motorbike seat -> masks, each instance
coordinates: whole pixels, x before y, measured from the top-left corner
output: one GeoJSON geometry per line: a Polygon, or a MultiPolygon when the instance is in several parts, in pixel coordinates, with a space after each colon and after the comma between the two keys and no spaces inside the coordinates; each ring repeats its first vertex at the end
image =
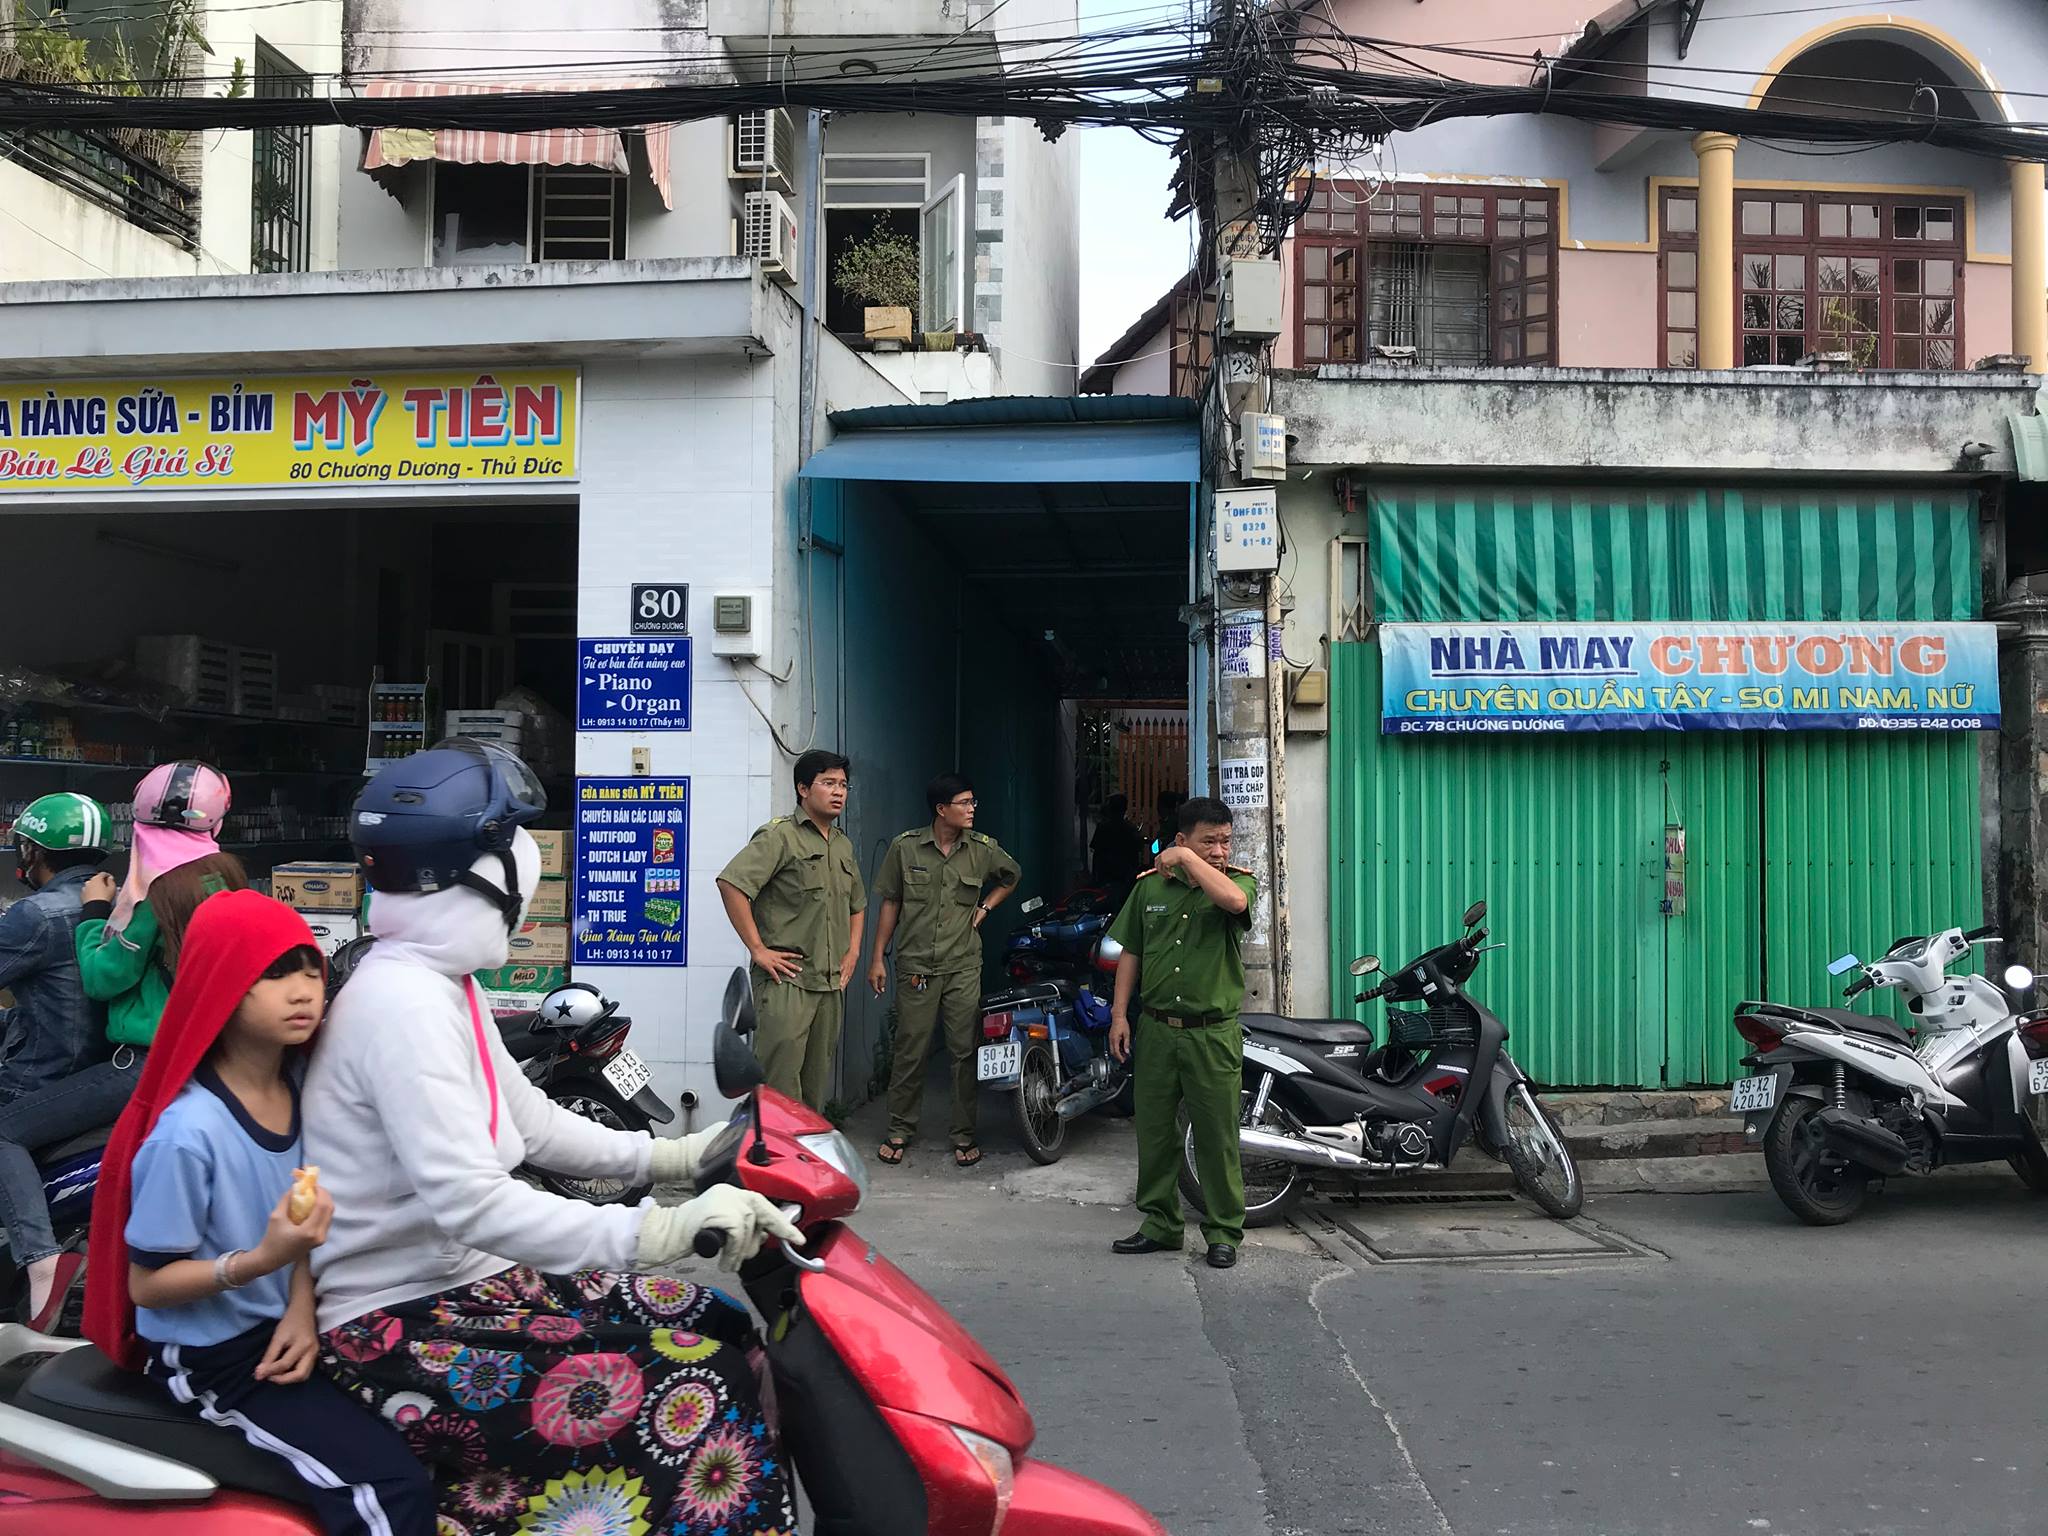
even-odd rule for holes
{"type": "Polygon", "coordinates": [[[515,1062],[524,1062],[544,1053],[554,1042],[553,1032],[542,1027],[538,1015],[532,1012],[500,1017],[498,1021],[499,1031],[509,1054],[515,1062]]]}
{"type": "Polygon", "coordinates": [[[1871,1015],[1844,1008],[1819,1007],[1802,1009],[1801,1013],[1825,1020],[1848,1032],[1862,1035],[1908,1049],[1913,1049],[1914,1041],[1904,1028],[1890,1018],[1871,1015]]]}
{"type": "Polygon", "coordinates": [[[1247,1013],[1241,1016],[1240,1023],[1247,1029],[1313,1045],[1372,1044],[1373,1036],[1369,1026],[1352,1020],[1324,1020],[1291,1018],[1276,1015],[1247,1013]]]}
{"type": "Polygon", "coordinates": [[[70,1348],[36,1370],[17,1399],[18,1407],[201,1470],[224,1488],[304,1504],[309,1490],[282,1458],[257,1449],[237,1434],[203,1422],[174,1405],[162,1386],[117,1367],[95,1348],[70,1348]]]}
{"type": "Polygon", "coordinates": [[[109,1124],[34,1150],[38,1163],[52,1163],[102,1148],[110,1138],[113,1125],[109,1124]]]}

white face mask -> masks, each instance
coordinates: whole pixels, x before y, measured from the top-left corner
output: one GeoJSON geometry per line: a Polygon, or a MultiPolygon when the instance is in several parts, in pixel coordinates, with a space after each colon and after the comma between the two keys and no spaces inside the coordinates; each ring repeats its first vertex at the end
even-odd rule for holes
{"type": "MultiPolygon", "coordinates": [[[[368,929],[381,941],[405,946],[423,963],[450,976],[466,976],[477,970],[499,968],[508,962],[510,934],[518,924],[509,926],[500,905],[473,888],[457,887],[431,894],[372,894],[368,929]]],[[[521,922],[540,879],[541,855],[537,842],[522,828],[515,835],[512,852],[522,901],[518,917],[521,922]]],[[[503,891],[505,875],[502,859],[495,853],[480,856],[471,870],[494,891],[503,891]]]]}

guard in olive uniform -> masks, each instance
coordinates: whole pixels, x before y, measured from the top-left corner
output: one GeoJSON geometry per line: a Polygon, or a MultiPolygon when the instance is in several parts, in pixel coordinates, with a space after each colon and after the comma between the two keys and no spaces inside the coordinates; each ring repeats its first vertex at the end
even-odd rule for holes
{"type": "Polygon", "coordinates": [[[973,830],[976,805],[972,784],[955,773],[934,779],[926,790],[933,823],[904,833],[891,844],[876,880],[875,893],[881,904],[869,981],[879,998],[888,983],[885,954],[894,938],[897,975],[897,1014],[893,1067],[888,1096],[891,1125],[878,1155],[885,1164],[898,1164],[916,1135],[934,1029],[942,1022],[953,1071],[952,1135],[956,1165],[971,1168],[982,1159],[976,1140],[978,1088],[975,1067],[982,959],[979,929],[989,913],[1011,895],[1021,877],[1018,865],[992,838],[973,830]]]}
{"type": "Polygon", "coordinates": [[[1207,1214],[1202,1228],[1211,1267],[1230,1268],[1242,1240],[1245,1208],[1238,1138],[1242,1068],[1243,936],[1249,930],[1257,883],[1250,873],[1229,864],[1232,812],[1218,800],[1197,797],[1178,806],[1178,835],[1136,887],[1107,934],[1124,948],[1117,969],[1110,1046],[1120,1060],[1132,1052],[1131,1004],[1138,1000],[1134,1086],[1139,1160],[1136,1200],[1144,1219],[1139,1232],[1112,1245],[1119,1254],[1138,1254],[1181,1249],[1184,1224],[1177,1183],[1181,1143],[1176,1116],[1185,1102],[1207,1214]]]}
{"type": "Polygon", "coordinates": [[[844,991],[858,963],[867,898],[852,841],[833,824],[844,811],[849,785],[847,758],[816,750],[798,758],[794,774],[800,812],[765,824],[717,877],[728,917],[750,953],[758,1031],[755,1046],[770,1086],[821,1111],[831,1091],[833,1066],[844,1015],[844,991]]]}

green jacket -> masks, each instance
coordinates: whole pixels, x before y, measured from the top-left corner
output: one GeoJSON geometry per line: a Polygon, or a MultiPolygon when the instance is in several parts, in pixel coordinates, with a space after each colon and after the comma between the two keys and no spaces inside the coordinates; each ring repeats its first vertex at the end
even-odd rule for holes
{"type": "Polygon", "coordinates": [[[85,996],[107,1004],[107,1036],[113,1044],[146,1047],[152,1043],[168,998],[172,979],[162,963],[157,920],[146,897],[137,903],[125,930],[112,930],[108,923],[112,905],[105,903],[88,904],[76,935],[76,953],[85,996]]]}

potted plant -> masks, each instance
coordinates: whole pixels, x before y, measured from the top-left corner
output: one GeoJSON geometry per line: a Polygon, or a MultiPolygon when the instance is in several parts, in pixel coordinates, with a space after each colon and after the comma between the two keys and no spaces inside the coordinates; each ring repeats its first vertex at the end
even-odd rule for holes
{"type": "Polygon", "coordinates": [[[871,232],[841,252],[832,275],[840,288],[865,304],[865,335],[870,342],[898,347],[912,339],[913,313],[918,300],[920,281],[920,253],[916,241],[890,230],[878,217],[871,232]]]}

